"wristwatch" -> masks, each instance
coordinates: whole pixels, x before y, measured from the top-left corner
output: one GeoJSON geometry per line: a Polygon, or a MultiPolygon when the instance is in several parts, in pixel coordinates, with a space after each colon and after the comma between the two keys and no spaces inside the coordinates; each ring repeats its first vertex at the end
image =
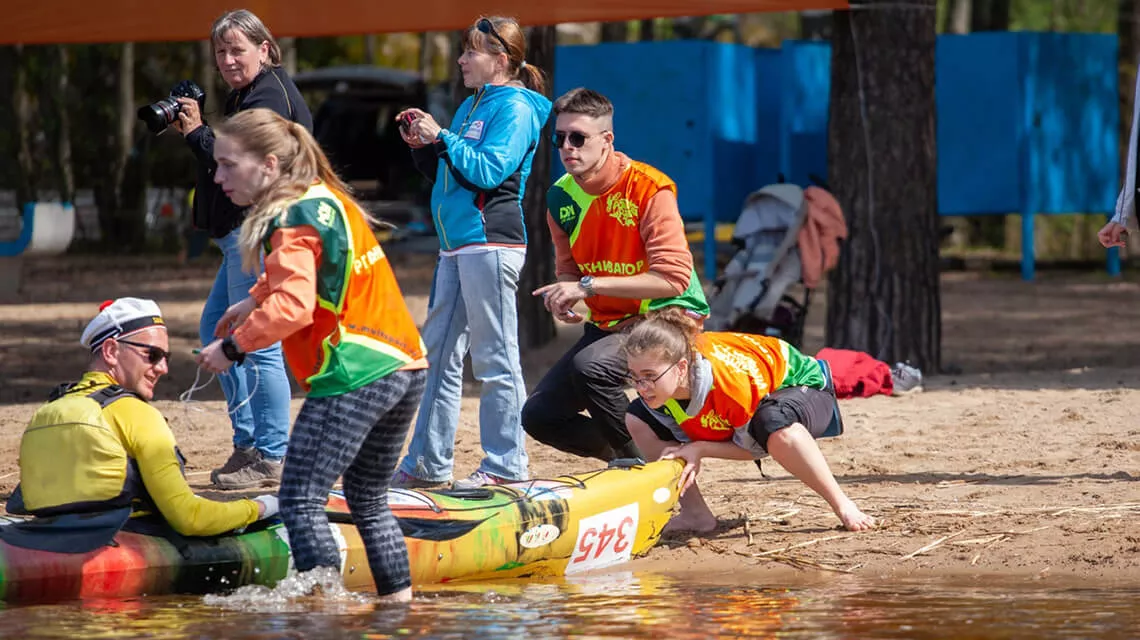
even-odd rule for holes
{"type": "Polygon", "coordinates": [[[585,292],[587,297],[593,297],[596,293],[594,289],[594,277],[589,275],[580,278],[578,283],[580,288],[585,292]]]}
{"type": "Polygon", "coordinates": [[[224,355],[230,360],[240,365],[244,363],[245,356],[246,354],[239,349],[232,337],[226,337],[221,344],[221,349],[224,355]]]}

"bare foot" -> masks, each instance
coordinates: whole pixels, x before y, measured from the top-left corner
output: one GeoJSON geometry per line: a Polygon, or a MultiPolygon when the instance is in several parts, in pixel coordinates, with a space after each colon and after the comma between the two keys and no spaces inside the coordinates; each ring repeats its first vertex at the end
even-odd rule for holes
{"type": "Polygon", "coordinates": [[[718,522],[714,515],[708,514],[687,517],[683,511],[675,516],[663,527],[663,533],[674,532],[683,532],[706,533],[712,532],[716,529],[718,522]]]}
{"type": "Polygon", "coordinates": [[[873,529],[877,524],[876,519],[864,513],[852,502],[848,501],[849,502],[837,511],[837,515],[841,520],[845,528],[850,531],[863,531],[873,529]]]}
{"type": "Polygon", "coordinates": [[[396,592],[378,597],[379,601],[386,604],[397,603],[406,603],[412,601],[412,588],[409,587],[396,592]]]}

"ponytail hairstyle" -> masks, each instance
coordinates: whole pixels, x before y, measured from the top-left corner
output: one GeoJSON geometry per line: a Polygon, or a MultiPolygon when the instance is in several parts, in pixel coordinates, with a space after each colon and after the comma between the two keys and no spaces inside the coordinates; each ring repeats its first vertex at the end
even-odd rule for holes
{"type": "Polygon", "coordinates": [[[379,223],[349,196],[349,189],[336,174],[327,158],[313,137],[304,126],[286,119],[273,111],[260,107],[236,113],[215,128],[216,136],[232,138],[241,149],[262,158],[272,155],[278,159],[279,176],[259,193],[247,212],[242,224],[239,242],[243,269],[255,272],[259,265],[262,246],[274,218],[285,214],[289,206],[316,183],[324,183],[345,204],[354,203],[371,226],[379,223]]]}
{"type": "Polygon", "coordinates": [[[480,16],[473,25],[468,28],[464,36],[463,45],[464,50],[481,51],[492,54],[506,53],[508,60],[507,74],[514,80],[521,82],[525,87],[538,93],[545,93],[546,85],[546,76],[542,69],[525,61],[527,48],[525,34],[515,18],[499,16],[480,16]],[[486,33],[479,28],[482,20],[488,20],[494,33],[486,33]]]}
{"type": "Polygon", "coordinates": [[[644,319],[633,326],[627,335],[622,347],[623,353],[626,358],[650,354],[659,357],[662,361],[676,362],[685,357],[690,364],[690,372],[695,355],[695,342],[701,331],[701,323],[679,307],[671,306],[660,310],[648,313],[644,319]]]}

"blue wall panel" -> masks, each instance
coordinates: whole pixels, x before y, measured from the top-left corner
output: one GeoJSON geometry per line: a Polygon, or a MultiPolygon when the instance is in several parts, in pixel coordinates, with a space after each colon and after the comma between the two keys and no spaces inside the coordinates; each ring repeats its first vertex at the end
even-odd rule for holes
{"type": "Polygon", "coordinates": [[[1028,175],[1038,188],[1029,201],[1031,210],[1043,213],[1102,212],[1114,210],[1119,185],[1118,134],[1119,108],[1117,94],[1117,45],[1115,36],[1087,34],[1019,34],[1023,45],[1027,99],[1023,126],[1030,134],[1028,175]]]}
{"type": "MultiPolygon", "coordinates": [[[[825,43],[788,41],[779,49],[755,49],[709,42],[671,41],[559,47],[556,52],[555,92],[561,93],[575,86],[591,86],[615,101],[617,148],[666,172],[677,182],[682,215],[697,220],[711,212],[720,221],[735,221],[745,195],[784,174],[790,183],[807,184],[810,173],[827,178],[827,132],[831,49],[825,43]]],[[[939,211],[951,215],[1022,212],[1026,208],[1043,213],[1111,211],[1118,186],[1116,56],[1115,35],[982,33],[937,38],[936,81],[939,211]]]]}
{"type": "Polygon", "coordinates": [[[1022,104],[1018,46],[1014,33],[982,33],[964,36],[952,35],[938,37],[936,48],[936,103],[939,207],[940,213],[952,215],[1018,212],[1021,201],[1020,151],[1024,136],[1018,104],[1022,104]]]}
{"type": "MultiPolygon", "coordinates": [[[[554,87],[556,96],[577,86],[585,86],[605,94],[615,105],[615,147],[631,157],[653,165],[677,181],[679,203],[685,216],[699,217],[713,206],[713,153],[708,143],[708,114],[704,113],[707,91],[704,72],[707,42],[669,41],[646,47],[633,43],[606,43],[595,46],[563,46],[556,49],[554,87]]],[[[556,174],[562,174],[562,166],[556,161],[556,174]]]]}
{"type": "Polygon", "coordinates": [[[787,41],[782,46],[784,74],[783,84],[779,88],[783,102],[780,125],[781,132],[780,167],[788,182],[807,185],[811,174],[827,179],[827,134],[829,118],[830,66],[831,51],[828,44],[819,42],[787,41]]]}

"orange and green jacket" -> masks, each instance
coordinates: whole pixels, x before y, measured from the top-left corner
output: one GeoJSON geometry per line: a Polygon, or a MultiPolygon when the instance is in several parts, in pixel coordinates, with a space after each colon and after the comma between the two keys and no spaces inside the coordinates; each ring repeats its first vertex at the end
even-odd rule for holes
{"type": "Polygon", "coordinates": [[[259,306],[233,334],[234,343],[244,352],[264,348],[280,340],[291,370],[311,397],[339,395],[364,386],[399,369],[426,368],[426,350],[387,259],[366,220],[351,199],[342,197],[323,184],[314,185],[272,223],[266,243],[265,270],[249,293],[259,306]]]}
{"type": "MultiPolygon", "coordinates": [[[[646,217],[655,196],[666,191],[675,203],[676,185],[669,177],[649,165],[632,160],[615,153],[610,162],[613,166],[614,180],[596,195],[587,191],[569,174],[563,176],[548,190],[547,201],[551,228],[558,252],[562,233],[568,238],[569,252],[580,275],[627,277],[650,272],[655,267],[648,246],[655,238],[646,239],[646,217]]],[[[669,219],[659,221],[655,231],[662,229],[671,230],[680,239],[687,262],[678,295],[659,299],[632,299],[598,295],[586,299],[590,321],[604,329],[613,329],[628,319],[668,306],[679,306],[705,317],[709,309],[692,263],[691,254],[684,242],[683,222],[674,204],[670,212],[660,212],[669,219]]]]}
{"type": "Polygon", "coordinates": [[[785,341],[769,336],[722,332],[701,333],[694,346],[698,353],[711,365],[712,383],[703,404],[694,415],[688,415],[676,399],[668,399],[660,411],[669,415],[692,441],[723,441],[732,439],[735,429],[748,425],[757,410],[760,401],[771,392],[790,386],[806,386],[822,389],[826,387],[819,361],[805,355],[785,341]]]}

